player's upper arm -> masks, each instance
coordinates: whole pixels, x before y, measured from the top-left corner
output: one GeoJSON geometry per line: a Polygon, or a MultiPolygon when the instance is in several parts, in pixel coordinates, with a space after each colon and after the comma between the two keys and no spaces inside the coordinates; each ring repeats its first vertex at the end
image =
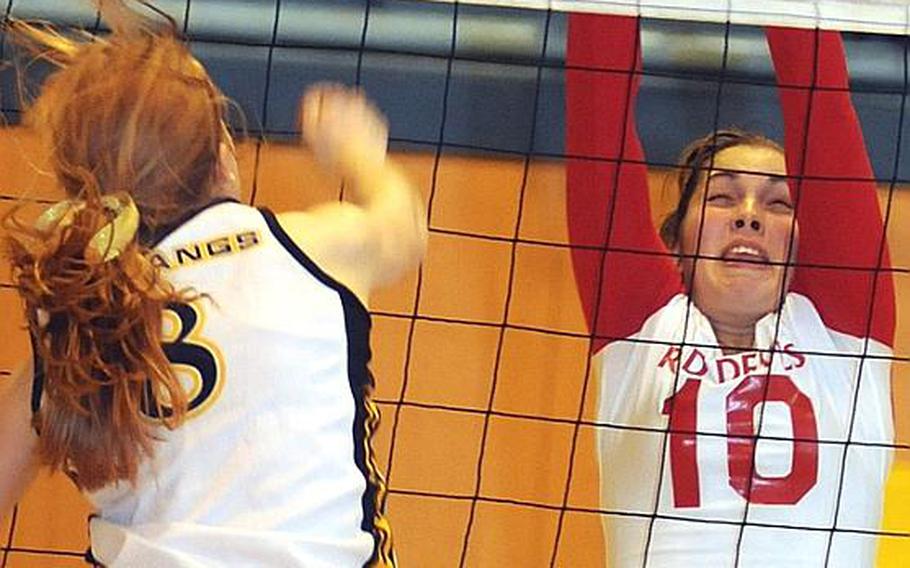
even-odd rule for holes
{"type": "Polygon", "coordinates": [[[800,232],[796,273],[791,289],[811,298],[828,326],[855,336],[870,336],[884,344],[893,345],[895,318],[894,284],[882,216],[876,192],[875,177],[866,149],[862,128],[851,99],[846,53],[838,32],[769,27],[766,33],[778,80],[784,123],[788,170],[794,190],[799,192],[797,214],[800,232]]]}
{"type": "Polygon", "coordinates": [[[648,317],[683,289],[679,270],[653,225],[645,155],[635,125],[636,101],[640,84],[641,56],[639,21],[634,17],[572,14],[569,19],[566,58],[571,67],[566,73],[566,151],[573,158],[566,161],[566,202],[569,240],[577,286],[589,329],[595,336],[591,348],[596,352],[612,338],[628,337],[640,329],[648,317]],[[589,73],[589,68],[627,70],[622,73],[589,73]]]}
{"type": "Polygon", "coordinates": [[[31,425],[31,406],[30,401],[33,373],[33,366],[30,360],[10,377],[0,377],[0,438],[2,442],[0,454],[0,519],[9,513],[38,472],[38,438],[31,425]]]}
{"type": "Polygon", "coordinates": [[[417,265],[425,253],[427,238],[426,214],[421,198],[398,168],[389,162],[367,182],[374,186],[363,203],[334,202],[323,204],[303,212],[289,212],[278,215],[279,222],[291,238],[324,270],[334,278],[351,289],[365,303],[371,289],[392,282],[417,265]]]}

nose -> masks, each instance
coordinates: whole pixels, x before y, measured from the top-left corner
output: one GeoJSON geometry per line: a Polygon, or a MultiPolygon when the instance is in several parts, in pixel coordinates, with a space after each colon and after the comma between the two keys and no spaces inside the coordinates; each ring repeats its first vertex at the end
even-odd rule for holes
{"type": "Polygon", "coordinates": [[[757,233],[761,233],[764,227],[759,210],[759,204],[751,199],[745,199],[736,211],[732,221],[734,230],[739,231],[752,231],[757,233]]]}
{"type": "MultiPolygon", "coordinates": [[[[759,232],[761,231],[761,224],[759,220],[752,218],[748,223],[749,227],[754,231],[759,232]]],[[[745,219],[741,218],[737,218],[734,222],[734,227],[737,229],[742,229],[746,227],[747,223],[745,219]]]]}

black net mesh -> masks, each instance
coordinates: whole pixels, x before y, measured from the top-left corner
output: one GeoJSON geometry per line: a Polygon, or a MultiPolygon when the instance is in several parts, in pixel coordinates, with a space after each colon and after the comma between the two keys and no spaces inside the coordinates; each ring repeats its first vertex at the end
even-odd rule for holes
{"type": "MultiPolygon", "coordinates": [[[[872,343],[883,274],[894,279],[898,307],[909,292],[901,218],[910,207],[904,195],[910,172],[903,145],[907,83],[907,37],[844,31],[853,103],[861,122],[884,222],[870,266],[822,262],[798,264],[804,273],[872,273],[857,349],[841,353],[800,345],[788,352],[786,322],[775,316],[762,356],[817,361],[818,368],[835,368],[841,359],[855,360],[855,384],[861,384],[868,368],[890,362],[894,396],[878,409],[896,416],[896,435],[887,440],[858,435],[857,409],[863,406],[858,386],[840,403],[843,438],[763,430],[766,410],[774,417],[795,400],[777,392],[769,365],[750,393],[730,393],[750,401],[747,432],[684,422],[684,410],[693,408],[684,354],[715,349],[692,332],[694,306],[686,301],[681,329],[664,337],[619,333],[621,310],[607,310],[610,278],[624,281],[621,258],[677,259],[677,255],[634,246],[618,235],[620,219],[631,213],[614,200],[594,202],[589,214],[602,220],[593,231],[575,230],[588,216],[570,202],[572,164],[600,164],[613,169],[600,179],[605,194],[624,184],[623,167],[647,166],[655,222],[672,208],[677,154],[691,139],[733,124],[783,142],[785,127],[763,29],[753,23],[801,23],[784,14],[752,14],[702,6],[702,22],[634,17],[636,47],[620,67],[572,58],[569,2],[557,10],[409,1],[168,0],[155,3],[177,21],[215,81],[235,103],[248,203],[282,210],[315,201],[292,168],[312,165],[295,158],[297,100],[308,84],[332,81],[361,86],[390,119],[392,153],[404,163],[426,198],[432,240],[425,266],[373,302],[376,397],[384,417],[373,444],[388,482],[387,506],[402,564],[438,566],[601,565],[611,556],[621,565],[666,565],[665,532],[729,526],[723,545],[710,536],[692,544],[691,554],[732,551],[731,565],[747,565],[755,547],[800,535],[815,550],[812,565],[843,565],[841,534],[880,542],[885,564],[910,547],[906,505],[906,439],[901,419],[908,359],[899,317],[893,352],[884,353],[872,343]],[[604,411],[600,383],[615,379],[589,354],[617,344],[624,349],[677,349],[671,389],[652,409],[659,426],[610,418],[604,411]],[[825,520],[809,522],[751,498],[769,480],[787,478],[787,471],[763,470],[762,451],[809,446],[841,449],[816,470],[832,482],[825,520]],[[620,124],[618,151],[574,153],[567,118],[578,101],[568,94],[573,84],[596,83],[601,75],[625,80],[624,105],[636,104],[636,123],[620,124]],[[703,511],[675,506],[683,486],[668,488],[675,462],[697,445],[744,455],[744,486],[728,470],[702,479],[703,511]],[[862,527],[849,520],[856,506],[854,474],[844,473],[883,451],[896,458],[880,527],[862,527]],[[657,449],[657,461],[640,461],[654,487],[627,487],[646,507],[616,507],[602,488],[618,463],[636,463],[636,443],[657,449]],[[711,513],[709,480],[734,487],[744,498],[738,519],[711,513]],[[631,519],[629,541],[605,543],[603,525],[631,519]],[[647,158],[627,153],[627,141],[639,135],[647,158]],[[604,444],[626,452],[606,455],[604,444]],[[577,266],[588,263],[590,282],[577,266]]],[[[45,530],[29,511],[54,500],[50,493],[29,495],[7,522],[2,566],[63,565],[83,557],[84,527],[45,530]]],[[[16,140],[21,113],[15,69],[11,64],[0,77],[0,104],[9,128],[2,146],[15,155],[0,159],[0,205],[52,201],[39,173],[28,173],[29,148],[16,140]]],[[[102,30],[98,15],[88,6],[51,0],[6,0],[5,15],[51,21],[62,28],[102,30]]],[[[879,15],[878,23],[824,12],[826,2],[801,3],[842,28],[901,33],[908,20],[879,15]]],[[[20,58],[4,41],[2,54],[37,84],[48,69],[20,58]]],[[[656,17],[658,7],[604,2],[577,6],[656,17]]],[[[25,351],[22,341],[2,352],[0,378],[6,377],[25,351]]],[[[343,183],[322,179],[317,198],[344,199],[343,183]]],[[[5,270],[0,289],[6,311],[17,311],[15,294],[5,270]]],[[[21,334],[21,323],[10,317],[9,334],[21,334]]],[[[837,91],[813,81],[805,91],[837,91]]],[[[807,176],[793,176],[790,187],[800,187],[807,176]]],[[[833,183],[871,181],[840,176],[833,183]]],[[[696,248],[694,258],[712,259],[696,248]]]]}

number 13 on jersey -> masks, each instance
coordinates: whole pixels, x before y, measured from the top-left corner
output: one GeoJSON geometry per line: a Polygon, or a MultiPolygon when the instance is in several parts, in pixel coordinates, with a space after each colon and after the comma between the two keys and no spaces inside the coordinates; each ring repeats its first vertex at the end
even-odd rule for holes
{"type": "MultiPolygon", "coordinates": [[[[818,441],[816,417],[810,399],[794,383],[789,376],[760,374],[745,377],[727,396],[725,402],[727,446],[727,482],[740,495],[750,503],[772,505],[794,505],[817,483],[818,467],[818,441]],[[788,475],[774,477],[760,475],[755,466],[761,456],[756,454],[757,442],[756,438],[762,413],[755,410],[763,403],[776,402],[785,404],[789,413],[792,436],[788,441],[792,444],[791,462],[788,475]]],[[[674,502],[676,508],[701,507],[701,482],[698,458],[698,399],[702,381],[687,378],[682,388],[664,402],[663,414],[670,415],[669,456],[674,502]]],[[[705,472],[705,482],[722,482],[722,472],[705,472]]]]}

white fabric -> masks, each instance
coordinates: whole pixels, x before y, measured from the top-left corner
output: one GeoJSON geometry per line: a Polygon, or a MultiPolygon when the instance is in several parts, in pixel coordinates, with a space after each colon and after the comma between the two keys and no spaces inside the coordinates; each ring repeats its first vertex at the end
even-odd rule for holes
{"type": "Polygon", "coordinates": [[[202,316],[187,342],[204,345],[219,356],[219,385],[211,399],[175,432],[163,432],[154,462],[147,462],[135,487],[122,483],[89,496],[100,513],[91,523],[92,550],[98,560],[109,566],[283,566],[329,567],[362,566],[375,548],[372,535],[360,529],[364,515],[361,500],[367,484],[356,464],[354,435],[355,403],[348,375],[348,333],[340,294],[301,265],[273,236],[259,211],[236,203],[223,203],[204,210],[172,233],[155,249],[174,266],[167,276],[179,288],[189,286],[209,297],[194,302],[202,316]],[[235,251],[175,266],[177,248],[195,251],[194,244],[208,242],[226,236],[235,251]],[[247,247],[240,251],[235,236],[244,233],[247,247]]]}
{"type": "MultiPolygon", "coordinates": [[[[649,18],[736,24],[756,26],[771,25],[812,29],[816,28],[856,32],[905,35],[910,28],[910,5],[904,0],[638,0],[458,0],[462,3],[489,6],[570,12],[621,15],[649,18]]],[[[456,0],[432,0],[443,3],[452,3],[456,0]]]]}
{"type": "MultiPolygon", "coordinates": [[[[767,314],[756,326],[756,349],[769,349],[776,338],[779,351],[767,366],[768,355],[754,352],[725,356],[717,348],[685,347],[676,363],[672,343],[681,344],[686,327],[686,344],[717,345],[710,322],[680,294],[651,316],[635,336],[609,344],[596,355],[601,370],[598,422],[611,425],[598,428],[603,509],[630,512],[638,516],[606,515],[605,528],[612,568],[641,567],[646,547],[648,568],[686,566],[686,559],[699,558],[703,567],[874,567],[876,536],[854,532],[835,532],[827,565],[829,530],[834,526],[841,478],[844,473],[836,526],[840,530],[879,531],[884,486],[892,457],[890,448],[850,444],[844,468],[844,444],[803,442],[800,451],[809,455],[816,448],[817,468],[801,465],[798,476],[806,493],[795,492],[792,504],[749,503],[731,484],[733,463],[744,455],[729,446],[748,443],[744,438],[730,440],[728,424],[749,415],[746,411],[735,412],[746,398],[744,388],[757,385],[770,373],[780,377],[774,384],[790,391],[788,400],[773,400],[753,407],[753,434],[761,424],[761,435],[782,438],[759,441],[755,455],[755,472],[766,480],[786,478],[794,467],[794,423],[809,424],[804,396],[810,402],[819,441],[893,444],[890,386],[890,360],[861,358],[866,340],[829,330],[808,298],[791,292],[780,313],[767,314]],[[697,420],[698,437],[679,433],[664,440],[669,418],[665,400],[675,392],[680,393],[687,381],[695,406],[685,407],[681,394],[674,399],[674,412],[689,411],[697,420]],[[674,495],[673,474],[680,480],[697,470],[698,505],[675,506],[684,494],[674,495]],[[696,452],[695,464],[685,458],[685,450],[696,452]],[[674,438],[679,443],[677,456],[671,456],[674,438]],[[850,431],[857,386],[855,420],[850,431]],[[655,513],[665,518],[649,519],[655,513]]],[[[888,357],[892,351],[882,344],[869,339],[866,354],[888,357]]],[[[693,483],[681,483],[691,495],[693,483]]],[[[761,389],[750,396],[763,397],[761,389]]]]}

